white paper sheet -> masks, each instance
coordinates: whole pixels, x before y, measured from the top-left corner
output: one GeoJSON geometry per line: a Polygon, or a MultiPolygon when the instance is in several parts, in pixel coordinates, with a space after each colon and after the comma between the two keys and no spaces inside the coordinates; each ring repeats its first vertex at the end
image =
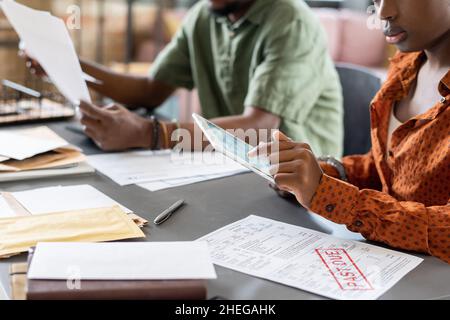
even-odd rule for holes
{"type": "Polygon", "coordinates": [[[10,300],[10,299],[7,293],[6,292],[6,291],[0,283],[0,299],[1,301],[6,300],[10,300]]]}
{"type": "Polygon", "coordinates": [[[82,76],[85,81],[100,85],[104,84],[103,83],[103,81],[99,80],[88,74],[83,72],[82,76]]]}
{"type": "Polygon", "coordinates": [[[193,184],[206,181],[227,177],[233,175],[242,173],[242,171],[238,171],[232,172],[222,174],[200,175],[191,177],[162,180],[144,183],[138,184],[138,186],[150,191],[154,192],[167,189],[193,184]]]}
{"type": "Polygon", "coordinates": [[[3,11],[11,24],[23,42],[25,42],[27,53],[39,62],[51,80],[59,90],[67,99],[73,103],[80,100],[91,101],[88,89],[82,74],[82,70],[73,44],[67,29],[63,20],[53,16],[46,12],[34,10],[11,0],[3,0],[1,4],[3,11]]]}
{"type": "Polygon", "coordinates": [[[215,270],[210,258],[207,244],[203,242],[124,242],[120,243],[39,243],[36,248],[28,274],[29,279],[47,279],[64,280],[68,279],[93,280],[163,280],[186,279],[216,279],[215,270]]]}
{"type": "Polygon", "coordinates": [[[207,241],[209,245],[213,262],[218,265],[258,277],[263,278],[334,299],[375,299],[379,297],[424,260],[414,256],[355,241],[341,239],[308,229],[253,215],[226,226],[199,239],[199,241],[207,241]]]}
{"type": "Polygon", "coordinates": [[[89,185],[78,185],[74,186],[62,186],[50,187],[18,192],[13,192],[12,196],[33,215],[60,212],[99,208],[108,207],[119,205],[127,213],[132,212],[129,209],[119,204],[115,201],[93,187],[89,185]]]}
{"type": "Polygon", "coordinates": [[[89,156],[87,158],[88,163],[120,185],[125,185],[171,179],[195,177],[201,175],[247,172],[248,170],[239,164],[219,153],[207,152],[197,152],[180,154],[176,152],[172,152],[168,150],[161,151],[137,151],[109,154],[89,156]]]}
{"type": "Polygon", "coordinates": [[[0,182],[15,181],[38,179],[53,177],[67,177],[76,175],[89,174],[95,173],[95,169],[93,168],[85,162],[82,162],[70,167],[33,170],[29,170],[17,172],[6,172],[0,174],[0,182]]]}
{"type": "Polygon", "coordinates": [[[48,139],[33,137],[29,135],[22,133],[18,130],[10,131],[12,130],[2,130],[0,133],[0,155],[17,160],[23,160],[31,157],[35,155],[47,152],[68,145],[68,143],[62,139],[48,139]]]}
{"type": "Polygon", "coordinates": [[[9,205],[1,194],[0,195],[0,218],[13,217],[15,216],[15,214],[13,210],[11,209],[9,205]]]}

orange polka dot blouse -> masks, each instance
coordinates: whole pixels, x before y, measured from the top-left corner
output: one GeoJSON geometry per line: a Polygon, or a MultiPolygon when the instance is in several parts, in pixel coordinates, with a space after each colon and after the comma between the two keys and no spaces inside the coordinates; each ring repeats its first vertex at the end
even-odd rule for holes
{"type": "Polygon", "coordinates": [[[372,149],[368,154],[345,157],[341,160],[345,168],[349,183],[337,179],[337,171],[328,165],[322,164],[324,174],[312,202],[310,210],[334,222],[347,225],[349,230],[360,233],[367,239],[382,242],[396,248],[428,253],[450,263],[450,74],[450,70],[441,81],[438,89],[442,98],[425,113],[408,120],[394,131],[391,138],[391,147],[387,151],[387,137],[391,109],[395,103],[407,96],[425,58],[424,53],[399,53],[392,59],[388,79],[374,99],[371,106],[371,129],[372,149]]]}

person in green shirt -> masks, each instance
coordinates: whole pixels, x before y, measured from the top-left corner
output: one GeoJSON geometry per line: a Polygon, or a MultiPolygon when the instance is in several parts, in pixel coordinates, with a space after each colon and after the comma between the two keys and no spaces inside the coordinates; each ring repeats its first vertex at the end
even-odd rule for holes
{"type": "MultiPolygon", "coordinates": [[[[259,130],[279,129],[296,140],[307,140],[316,154],[342,156],[343,122],[342,95],[338,76],[327,50],[326,37],[315,15],[302,0],[204,0],[198,2],[189,12],[177,34],[160,54],[152,66],[149,77],[137,77],[114,73],[103,67],[81,60],[83,70],[104,83],[89,85],[97,91],[128,107],[141,106],[153,109],[161,104],[178,88],[197,89],[203,115],[224,129],[259,130]]],[[[134,147],[173,147],[173,141],[167,140],[177,128],[186,129],[194,139],[194,122],[179,123],[161,122],[142,118],[118,105],[102,108],[82,101],[80,106],[83,116],[81,120],[87,134],[104,150],[121,150],[134,147]],[[159,143],[154,141],[157,136],[159,143]]],[[[257,141],[270,139],[270,133],[267,137],[257,136],[257,141]]]]}

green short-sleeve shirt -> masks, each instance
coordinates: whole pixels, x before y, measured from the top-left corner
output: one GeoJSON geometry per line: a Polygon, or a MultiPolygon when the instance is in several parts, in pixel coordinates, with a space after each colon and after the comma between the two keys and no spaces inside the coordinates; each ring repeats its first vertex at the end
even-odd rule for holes
{"type": "Polygon", "coordinates": [[[209,118],[241,114],[246,106],[256,107],[278,115],[281,120],[280,129],[295,140],[308,142],[317,155],[328,155],[341,156],[343,141],[343,123],[342,94],[338,76],[327,50],[326,37],[316,16],[301,0],[256,0],[245,16],[233,24],[226,18],[214,16],[208,9],[208,0],[198,2],[191,10],[176,35],[155,61],[150,72],[152,78],[173,86],[190,89],[197,88],[203,115],[209,118]]]}

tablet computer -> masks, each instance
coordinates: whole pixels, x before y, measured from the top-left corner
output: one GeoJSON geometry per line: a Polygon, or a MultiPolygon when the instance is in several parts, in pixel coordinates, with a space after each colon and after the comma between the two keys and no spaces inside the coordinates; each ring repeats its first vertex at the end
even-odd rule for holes
{"type": "Polygon", "coordinates": [[[275,184],[274,179],[269,170],[270,166],[270,162],[267,158],[257,157],[248,158],[248,152],[255,148],[204,118],[195,113],[192,115],[195,122],[200,128],[216,151],[220,152],[230,158],[264,178],[274,184],[275,184]]]}

